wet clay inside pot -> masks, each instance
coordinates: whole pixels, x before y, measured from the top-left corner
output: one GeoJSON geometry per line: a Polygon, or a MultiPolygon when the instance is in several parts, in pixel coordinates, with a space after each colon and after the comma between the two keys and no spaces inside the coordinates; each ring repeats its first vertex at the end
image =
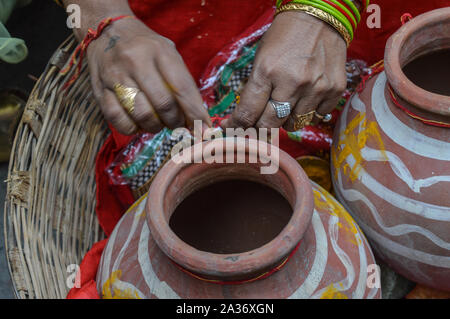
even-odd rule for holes
{"type": "Polygon", "coordinates": [[[227,180],[215,183],[199,189],[188,196],[179,204],[170,218],[169,225],[176,235],[185,242],[199,250],[219,254],[230,254],[246,252],[260,247],[274,239],[283,229],[289,221],[292,215],[292,209],[289,203],[280,193],[268,186],[257,182],[245,180],[227,180]]]}
{"type": "Polygon", "coordinates": [[[427,91],[442,95],[450,96],[450,50],[439,50],[419,57],[408,63],[403,68],[404,74],[416,85],[427,91]]]}

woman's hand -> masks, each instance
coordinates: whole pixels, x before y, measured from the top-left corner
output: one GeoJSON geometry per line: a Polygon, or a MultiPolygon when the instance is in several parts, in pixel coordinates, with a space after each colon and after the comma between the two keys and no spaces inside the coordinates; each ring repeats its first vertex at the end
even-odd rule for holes
{"type": "Polygon", "coordinates": [[[129,135],[136,132],[140,129],[154,133],[158,132],[165,126],[172,129],[186,126],[191,127],[194,120],[201,120],[209,125],[210,120],[195,82],[186,67],[181,57],[171,41],[154,32],[137,19],[123,19],[115,22],[106,29],[100,38],[90,44],[87,54],[93,90],[105,117],[119,132],[129,135]],[[134,111],[128,113],[120,104],[114,92],[114,87],[117,83],[127,87],[136,88],[140,90],[135,99],[134,111]]]}
{"type": "MultiPolygon", "coordinates": [[[[121,133],[129,135],[141,130],[156,133],[165,126],[172,128],[185,127],[192,128],[194,120],[202,120],[205,126],[210,126],[211,122],[195,82],[186,67],[181,57],[172,42],[151,30],[143,23],[136,19],[127,18],[116,21],[107,27],[99,37],[88,46],[87,55],[93,91],[106,119],[121,133]],[[139,93],[135,96],[134,111],[128,112],[122,107],[114,91],[116,85],[139,89],[139,93]]],[[[108,17],[112,18],[124,15],[133,15],[127,0],[97,0],[93,1],[79,0],[63,0],[64,5],[76,4],[80,7],[82,27],[73,29],[75,35],[80,42],[87,33],[88,28],[96,29],[99,22],[108,17]]]]}
{"type": "Polygon", "coordinates": [[[222,127],[246,127],[270,128],[283,127],[289,131],[293,131],[296,117],[316,110],[319,114],[324,115],[332,111],[336,106],[341,95],[346,87],[345,63],[346,59],[346,44],[340,34],[324,22],[303,12],[292,11],[280,13],[262,39],[256,56],[252,73],[241,95],[240,103],[230,118],[222,122],[222,127]],[[291,103],[291,116],[280,119],[277,117],[273,107],[269,102],[270,98],[276,101],[291,103]]]}

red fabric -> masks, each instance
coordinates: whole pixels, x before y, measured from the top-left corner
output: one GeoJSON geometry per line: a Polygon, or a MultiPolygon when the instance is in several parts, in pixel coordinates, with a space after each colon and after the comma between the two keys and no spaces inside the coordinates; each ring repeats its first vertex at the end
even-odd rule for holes
{"type": "MultiPolygon", "coordinates": [[[[174,41],[193,76],[197,81],[210,60],[228,43],[232,42],[234,38],[240,34],[268,10],[273,10],[274,0],[243,1],[239,0],[185,0],[181,1],[153,0],[129,0],[131,6],[137,17],[144,21],[150,28],[174,41]]],[[[449,0],[374,0],[370,2],[381,6],[381,29],[369,29],[366,24],[367,14],[363,15],[354,40],[347,55],[351,58],[360,58],[372,64],[383,58],[385,44],[389,36],[401,26],[400,18],[405,11],[415,16],[424,12],[449,5],[449,0]]],[[[122,136],[112,129],[112,133],[105,143],[98,155],[96,168],[97,188],[97,214],[100,224],[108,236],[122,215],[133,201],[131,193],[127,187],[111,185],[104,171],[120,150],[128,144],[131,138],[122,136]]],[[[103,241],[93,246],[91,251],[87,253],[81,265],[82,279],[82,288],[70,290],[68,298],[98,298],[94,281],[102,250],[106,242],[103,241]]],[[[280,144],[285,143],[290,154],[294,155],[303,153],[294,144],[283,140],[280,144]]]]}
{"type": "Polygon", "coordinates": [[[98,153],[96,164],[96,174],[97,194],[96,198],[97,202],[96,209],[97,217],[102,228],[107,236],[109,236],[122,215],[130,205],[134,202],[134,198],[130,189],[128,186],[117,185],[113,185],[105,171],[109,164],[114,160],[117,155],[130,141],[131,137],[121,135],[110,126],[112,133],[108,138],[98,153]]]}
{"type": "Polygon", "coordinates": [[[366,23],[368,15],[367,13],[363,14],[361,21],[356,32],[355,37],[349,49],[348,57],[362,59],[371,64],[375,63],[384,58],[385,45],[387,40],[402,24],[400,20],[401,16],[405,13],[409,13],[414,17],[428,11],[439,8],[450,6],[450,0],[445,0],[371,0],[369,4],[376,4],[380,6],[381,10],[381,29],[369,29],[366,23]]]}
{"type": "Polygon", "coordinates": [[[94,244],[90,251],[86,254],[80,266],[81,284],[81,288],[75,288],[71,289],[67,297],[69,299],[100,299],[98,292],[97,292],[95,280],[99,263],[101,258],[102,253],[107,243],[107,239],[106,239],[94,244]]]}
{"type": "Polygon", "coordinates": [[[194,78],[198,80],[208,63],[224,46],[250,26],[267,10],[274,7],[275,0],[244,1],[240,0],[186,0],[178,1],[156,0],[129,0],[132,9],[139,18],[155,31],[175,42],[178,50],[183,57],[194,78]]]}

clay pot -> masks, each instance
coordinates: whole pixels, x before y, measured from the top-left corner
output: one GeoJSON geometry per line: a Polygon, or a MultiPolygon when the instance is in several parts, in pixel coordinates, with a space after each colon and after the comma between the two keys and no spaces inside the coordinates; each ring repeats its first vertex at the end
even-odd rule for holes
{"type": "MultiPolygon", "coordinates": [[[[190,164],[177,163],[172,159],[159,172],[152,184],[148,196],[143,197],[135,203],[119,222],[109,239],[101,260],[97,277],[98,292],[104,298],[325,298],[379,298],[381,293],[376,284],[376,270],[374,258],[363,234],[347,212],[325,191],[317,185],[312,185],[298,163],[285,152],[261,142],[244,146],[247,163],[210,163],[206,160],[190,164]],[[169,227],[169,220],[176,207],[190,194],[198,189],[219,181],[236,179],[247,180],[268,185],[279,192],[290,204],[293,210],[292,216],[279,235],[263,246],[250,251],[234,254],[216,254],[198,250],[182,241],[169,227]],[[279,152],[279,170],[274,174],[265,175],[260,173],[261,166],[266,166],[259,156],[257,163],[248,163],[249,156],[257,153],[258,147],[267,147],[273,155],[279,152]],[[282,268],[266,278],[247,283],[241,282],[254,279],[278,267],[282,268]],[[239,284],[230,284],[230,281],[241,281],[239,284]]],[[[217,139],[202,145],[214,149],[223,148],[235,155],[239,146],[225,143],[231,139],[217,139]]],[[[245,145],[245,140],[238,139],[240,145],[245,145]]]]}
{"type": "Polygon", "coordinates": [[[410,280],[439,289],[450,291],[450,128],[432,126],[410,116],[403,110],[394,104],[389,91],[389,83],[402,106],[420,117],[436,121],[450,123],[450,97],[426,91],[407,78],[402,70],[404,66],[413,60],[438,51],[450,49],[450,7],[432,11],[417,17],[404,25],[388,41],[385,54],[385,71],[368,81],[363,91],[353,96],[346,106],[336,128],[332,150],[332,166],[333,182],[337,197],[355,219],[369,239],[374,250],[395,270],[410,280]]]}

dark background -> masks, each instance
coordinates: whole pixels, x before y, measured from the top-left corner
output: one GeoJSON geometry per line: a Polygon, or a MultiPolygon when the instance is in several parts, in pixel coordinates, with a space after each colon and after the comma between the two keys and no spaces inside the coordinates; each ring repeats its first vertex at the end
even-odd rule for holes
{"type": "MultiPolygon", "coordinates": [[[[37,78],[41,75],[48,61],[60,43],[72,33],[66,26],[66,14],[63,8],[59,7],[51,0],[35,0],[28,6],[15,10],[7,22],[6,27],[12,37],[22,38],[26,42],[29,52],[27,59],[18,64],[6,64],[0,60],[0,90],[8,88],[18,88],[29,94],[33,87],[35,82],[28,76],[31,75],[37,78]]],[[[15,298],[6,261],[4,246],[3,221],[4,200],[6,192],[6,183],[8,163],[0,163],[0,273],[0,298],[15,298]]]]}

